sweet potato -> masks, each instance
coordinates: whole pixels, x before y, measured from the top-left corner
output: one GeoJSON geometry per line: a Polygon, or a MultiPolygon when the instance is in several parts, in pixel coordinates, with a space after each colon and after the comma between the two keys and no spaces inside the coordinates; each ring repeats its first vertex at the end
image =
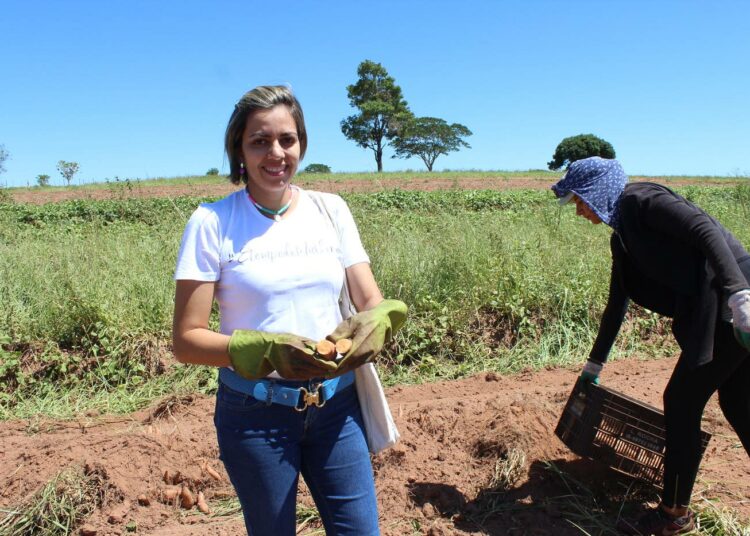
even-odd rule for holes
{"type": "Polygon", "coordinates": [[[163,503],[172,504],[176,500],[180,492],[180,488],[173,488],[175,487],[166,489],[161,492],[161,499],[163,503]]]}
{"type": "Polygon", "coordinates": [[[183,486],[180,493],[180,501],[183,508],[188,510],[192,508],[195,504],[195,500],[189,488],[185,486],[183,486]]]}
{"type": "Polygon", "coordinates": [[[218,481],[222,481],[222,478],[220,474],[210,466],[206,464],[205,470],[214,480],[218,481]]]}
{"type": "Polygon", "coordinates": [[[344,338],[339,340],[335,343],[335,347],[337,354],[344,355],[350,351],[352,346],[352,340],[344,338]]]}
{"type": "Polygon", "coordinates": [[[209,514],[211,513],[202,491],[199,491],[197,495],[196,505],[199,510],[200,511],[205,514],[209,514]]]}
{"type": "Polygon", "coordinates": [[[333,360],[336,356],[336,349],[335,344],[328,340],[324,339],[316,343],[316,351],[320,356],[322,358],[328,360],[333,360]]]}

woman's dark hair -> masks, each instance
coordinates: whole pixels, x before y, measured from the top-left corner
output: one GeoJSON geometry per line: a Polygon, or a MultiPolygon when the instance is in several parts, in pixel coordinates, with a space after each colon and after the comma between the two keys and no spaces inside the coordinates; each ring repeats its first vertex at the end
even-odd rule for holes
{"type": "Polygon", "coordinates": [[[300,161],[304,158],[307,146],[307,136],[304,118],[301,106],[289,87],[285,86],[259,86],[244,94],[236,105],[228,123],[225,134],[225,150],[229,160],[230,170],[229,178],[233,184],[239,184],[247,181],[246,176],[241,176],[240,172],[242,137],[248,119],[255,111],[269,109],[279,105],[286,105],[297,127],[297,134],[300,145],[300,161]]]}

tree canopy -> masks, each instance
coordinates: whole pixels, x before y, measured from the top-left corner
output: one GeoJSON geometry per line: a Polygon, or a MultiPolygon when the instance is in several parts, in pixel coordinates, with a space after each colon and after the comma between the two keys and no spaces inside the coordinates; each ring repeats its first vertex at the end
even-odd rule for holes
{"type": "Polygon", "coordinates": [[[69,185],[73,177],[79,170],[79,164],[76,162],[69,162],[61,160],[57,163],[57,169],[66,181],[67,185],[69,185]]]}
{"type": "Polygon", "coordinates": [[[582,134],[565,138],[560,143],[555,150],[552,161],[548,162],[548,166],[550,170],[558,170],[564,166],[567,168],[574,161],[594,156],[598,156],[611,159],[615,157],[615,151],[612,145],[608,142],[592,134],[582,134]]]}
{"type": "Polygon", "coordinates": [[[331,168],[324,164],[316,163],[312,163],[303,168],[303,173],[331,173],[331,168]]]}
{"type": "Polygon", "coordinates": [[[411,117],[407,102],[403,98],[401,89],[381,64],[365,59],[357,69],[358,79],[355,84],[346,87],[351,106],[358,109],[358,113],[348,117],[341,122],[341,129],[344,135],[363,148],[370,149],[374,152],[378,173],[383,171],[382,159],[384,147],[397,135],[399,125],[411,117]]]}
{"type": "Polygon", "coordinates": [[[431,117],[420,117],[411,119],[404,124],[397,136],[393,139],[392,144],[395,150],[394,158],[404,158],[417,157],[421,158],[428,170],[432,171],[435,160],[440,155],[446,155],[450,152],[459,150],[462,146],[469,149],[470,145],[461,138],[472,135],[471,131],[465,126],[457,123],[449,124],[443,119],[431,117]]]}

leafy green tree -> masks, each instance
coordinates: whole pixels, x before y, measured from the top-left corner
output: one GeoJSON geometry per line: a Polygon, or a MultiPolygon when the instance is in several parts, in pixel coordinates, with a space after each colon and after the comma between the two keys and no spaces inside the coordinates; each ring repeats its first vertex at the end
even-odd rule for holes
{"type": "Polygon", "coordinates": [[[303,171],[305,173],[331,173],[331,168],[325,164],[313,163],[305,167],[303,171]]]}
{"type": "Polygon", "coordinates": [[[594,156],[598,156],[610,159],[615,158],[615,151],[612,145],[608,142],[592,134],[582,134],[570,137],[563,139],[557,147],[553,156],[553,160],[547,163],[550,170],[558,170],[564,166],[567,167],[574,161],[594,156]]]}
{"type": "Polygon", "coordinates": [[[207,176],[215,176],[219,174],[219,172],[218,168],[212,167],[206,173],[207,176]]]}
{"type": "Polygon", "coordinates": [[[67,185],[69,186],[71,181],[76,173],[79,171],[79,164],[76,162],[68,162],[61,160],[57,164],[57,169],[66,181],[67,185]]]}
{"type": "Polygon", "coordinates": [[[401,89],[381,64],[366,59],[359,66],[357,72],[359,78],[356,83],[347,87],[348,96],[351,106],[358,109],[359,113],[348,117],[341,122],[341,128],[344,135],[363,148],[370,149],[374,152],[378,172],[383,172],[383,150],[397,134],[399,125],[412,116],[407,103],[403,98],[401,89]]]}
{"type": "Polygon", "coordinates": [[[41,174],[36,177],[37,185],[41,187],[45,187],[49,185],[50,177],[49,175],[45,174],[41,174]]]}
{"type": "Polygon", "coordinates": [[[473,134],[466,126],[457,123],[449,124],[442,119],[431,117],[413,118],[404,124],[399,133],[391,143],[395,150],[394,158],[420,157],[429,171],[433,171],[433,166],[437,157],[458,150],[462,147],[470,148],[470,145],[462,139],[473,134]]]}
{"type": "Polygon", "coordinates": [[[4,145],[0,145],[0,174],[1,174],[7,170],[4,166],[5,161],[9,159],[10,155],[8,151],[6,150],[4,145]]]}

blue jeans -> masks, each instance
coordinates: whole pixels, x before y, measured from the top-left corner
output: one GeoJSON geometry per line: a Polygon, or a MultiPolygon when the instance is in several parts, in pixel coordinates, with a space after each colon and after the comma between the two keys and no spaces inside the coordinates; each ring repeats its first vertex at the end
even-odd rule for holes
{"type": "MultiPolygon", "coordinates": [[[[251,396],[231,389],[219,382],[214,420],[216,427],[220,456],[240,501],[248,534],[252,536],[295,536],[296,502],[299,474],[303,476],[318,509],[327,535],[379,536],[377,505],[373,474],[355,385],[341,390],[321,408],[310,406],[300,413],[291,407],[258,401],[251,396]]],[[[278,380],[280,384],[293,387],[308,386],[310,382],[297,382],[278,380]]]]}

